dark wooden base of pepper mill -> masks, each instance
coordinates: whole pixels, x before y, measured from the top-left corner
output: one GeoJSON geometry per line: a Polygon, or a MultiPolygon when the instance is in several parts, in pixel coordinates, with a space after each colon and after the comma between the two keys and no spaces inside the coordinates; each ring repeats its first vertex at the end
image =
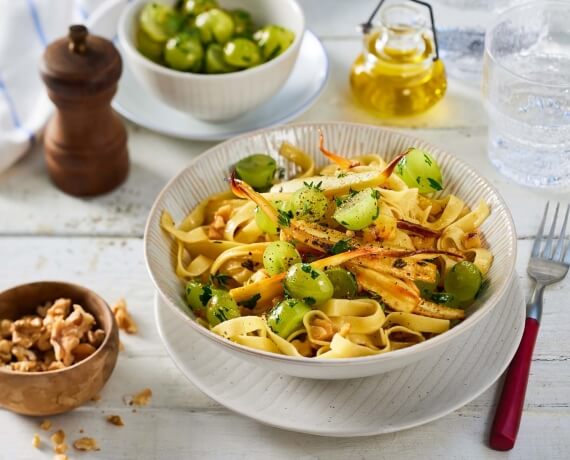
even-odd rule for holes
{"type": "MultiPolygon", "coordinates": [[[[127,133],[119,117],[113,113],[113,121],[103,132],[91,128],[80,136],[76,131],[74,136],[64,133],[63,126],[57,114],[48,123],[44,137],[44,146],[46,163],[51,178],[55,185],[66,193],[76,196],[93,196],[103,194],[111,191],[120,185],[128,177],[129,163],[127,145],[127,133]]],[[[80,119],[76,119],[79,125],[84,123],[80,119]]]]}

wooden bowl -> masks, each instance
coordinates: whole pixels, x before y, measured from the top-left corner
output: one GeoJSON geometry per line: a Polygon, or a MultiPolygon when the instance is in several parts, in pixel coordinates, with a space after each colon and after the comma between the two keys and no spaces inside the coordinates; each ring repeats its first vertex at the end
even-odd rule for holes
{"type": "Polygon", "coordinates": [[[17,286],[0,293],[0,319],[18,319],[27,314],[35,314],[36,307],[59,298],[70,298],[72,302],[80,305],[95,318],[99,327],[105,331],[106,336],[103,342],[95,352],[87,358],[63,369],[43,372],[21,372],[0,368],[0,406],[21,414],[39,416],[53,415],[69,411],[85,403],[98,394],[110,376],[117,362],[119,343],[118,328],[111,310],[106,302],[96,294],[88,289],[77,285],[60,282],[36,282],[17,286]]]}

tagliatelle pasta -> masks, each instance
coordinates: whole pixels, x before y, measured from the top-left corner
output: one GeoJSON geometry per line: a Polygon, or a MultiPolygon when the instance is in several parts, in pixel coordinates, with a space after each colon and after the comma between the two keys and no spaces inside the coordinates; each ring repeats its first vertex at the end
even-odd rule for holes
{"type": "Polygon", "coordinates": [[[412,148],[388,163],[376,152],[348,159],[327,150],[322,139],[320,149],[332,162],[318,171],[312,158],[291,144],[283,143],[278,152],[301,170],[292,180],[263,184],[263,177],[273,178],[275,161],[264,155],[249,156],[235,167],[239,177],[231,176],[231,190],[214,195],[201,202],[177,226],[167,211],[162,212],[161,227],[172,237],[174,271],[186,285],[186,300],[199,322],[216,334],[243,346],[267,352],[318,359],[355,358],[389,352],[414,345],[446,331],[465,316],[465,309],[486,285],[484,278],[492,265],[493,255],[485,246],[480,227],[491,212],[487,204],[481,201],[471,210],[459,196],[435,194],[443,188],[441,173],[434,159],[428,153],[412,148]]]}

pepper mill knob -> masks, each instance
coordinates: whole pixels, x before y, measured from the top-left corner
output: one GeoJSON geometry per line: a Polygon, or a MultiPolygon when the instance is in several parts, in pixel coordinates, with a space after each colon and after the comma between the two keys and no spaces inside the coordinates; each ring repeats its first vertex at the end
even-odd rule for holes
{"type": "Polygon", "coordinates": [[[71,25],[68,37],[58,39],[46,48],[40,70],[50,98],[56,106],[56,112],[47,125],[44,136],[44,147],[47,167],[52,180],[64,192],[77,196],[92,196],[109,192],[121,184],[127,176],[129,167],[126,130],[121,119],[111,108],[111,101],[117,89],[117,84],[122,71],[122,62],[119,54],[111,42],[103,38],[89,34],[84,25],[71,25]]]}
{"type": "Polygon", "coordinates": [[[73,25],[69,27],[69,35],[68,33],[69,42],[68,46],[70,51],[81,54],[84,54],[86,50],[86,41],[88,34],[88,29],[83,25],[73,25]]]}

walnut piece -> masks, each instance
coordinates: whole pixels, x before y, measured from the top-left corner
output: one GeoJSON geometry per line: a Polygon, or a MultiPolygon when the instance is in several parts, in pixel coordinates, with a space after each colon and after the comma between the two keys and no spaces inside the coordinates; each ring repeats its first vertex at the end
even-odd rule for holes
{"type": "Polygon", "coordinates": [[[39,436],[37,433],[33,435],[32,442],[32,446],[37,449],[39,449],[41,445],[41,441],[39,436]]]}
{"type": "Polygon", "coordinates": [[[150,388],[146,388],[141,391],[130,397],[124,397],[125,401],[128,405],[145,406],[149,403],[152,397],[152,391],[150,388]]]}
{"type": "Polygon", "coordinates": [[[106,419],[108,422],[109,423],[116,426],[124,426],[124,423],[122,419],[119,415],[108,415],[106,419]]]}
{"type": "Polygon", "coordinates": [[[213,220],[208,227],[208,238],[216,240],[223,238],[226,223],[229,219],[233,208],[229,205],[223,205],[218,209],[214,215],[213,220]]]}
{"type": "Polygon", "coordinates": [[[44,330],[43,322],[41,318],[36,316],[25,316],[20,319],[13,322],[12,327],[12,342],[17,345],[27,349],[31,348],[43,334],[44,330]]]}
{"type": "Polygon", "coordinates": [[[74,356],[74,361],[80,361],[88,357],[96,351],[95,347],[88,343],[81,343],[74,349],[73,349],[72,353],[74,356]]]}
{"type": "Polygon", "coordinates": [[[47,431],[52,427],[52,423],[51,420],[47,419],[44,419],[40,424],[40,429],[47,431]]]}
{"type": "Polygon", "coordinates": [[[54,448],[59,445],[64,444],[66,436],[63,430],[59,430],[52,434],[50,438],[54,448]]]}
{"type": "Polygon", "coordinates": [[[0,363],[7,363],[11,361],[11,356],[12,345],[11,341],[3,339],[1,340],[0,341],[0,363]]]}
{"type": "Polygon", "coordinates": [[[87,335],[87,339],[88,343],[92,345],[93,347],[97,348],[101,345],[104,340],[106,336],[105,332],[102,329],[98,329],[94,331],[88,331],[87,335]]]}
{"type": "Polygon", "coordinates": [[[311,334],[314,339],[324,341],[330,341],[334,334],[334,326],[330,320],[320,318],[316,318],[310,326],[311,330],[311,334]]]}
{"type": "Polygon", "coordinates": [[[60,298],[55,301],[51,307],[47,310],[46,315],[44,319],[44,325],[49,325],[54,323],[58,319],[63,319],[68,316],[70,311],[71,305],[71,299],[60,298]]]}
{"type": "Polygon", "coordinates": [[[18,345],[13,346],[11,351],[13,356],[16,357],[17,361],[21,362],[26,361],[37,361],[37,357],[34,351],[28,349],[18,345]]]}
{"type": "Polygon", "coordinates": [[[69,460],[69,457],[67,455],[63,454],[57,454],[54,456],[54,460],[69,460]]]}
{"type": "Polygon", "coordinates": [[[125,300],[121,298],[112,308],[113,313],[117,322],[119,328],[123,330],[129,334],[135,334],[138,332],[138,328],[132,317],[128,311],[127,306],[125,300]]]}
{"type": "Polygon", "coordinates": [[[78,439],[73,442],[73,446],[76,450],[83,451],[96,451],[100,450],[97,441],[93,438],[83,437],[78,439]]]}
{"type": "Polygon", "coordinates": [[[11,330],[12,328],[12,321],[7,319],[2,319],[0,322],[0,338],[10,338],[12,334],[11,330]]]}
{"type": "Polygon", "coordinates": [[[54,452],[57,454],[64,454],[66,453],[68,449],[68,445],[66,443],[62,443],[57,445],[54,447],[54,452]]]}
{"type": "Polygon", "coordinates": [[[43,370],[41,365],[42,364],[36,361],[21,361],[15,362],[10,363],[11,370],[21,372],[35,372],[43,370]]]}
{"type": "Polygon", "coordinates": [[[95,323],[94,317],[90,314],[84,311],[82,307],[78,305],[73,305],[74,310],[66,319],[56,318],[52,325],[50,342],[54,348],[56,360],[61,362],[66,366],[73,364],[74,360],[73,350],[78,346],[83,335],[87,333],[95,323]]]}

